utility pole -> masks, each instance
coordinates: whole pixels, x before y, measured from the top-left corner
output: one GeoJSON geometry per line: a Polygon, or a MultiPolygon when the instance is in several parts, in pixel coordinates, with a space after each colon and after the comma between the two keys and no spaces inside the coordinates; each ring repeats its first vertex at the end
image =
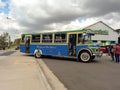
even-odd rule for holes
{"type": "MultiPolygon", "coordinates": [[[[8,34],[8,38],[7,36],[8,40],[8,48],[10,48],[11,44],[10,46],[11,39],[9,33],[8,34]]],[[[9,30],[9,20],[13,20],[11,18],[7,16],[6,18],[7,20],[8,28],[8,32],[9,30]]]]}

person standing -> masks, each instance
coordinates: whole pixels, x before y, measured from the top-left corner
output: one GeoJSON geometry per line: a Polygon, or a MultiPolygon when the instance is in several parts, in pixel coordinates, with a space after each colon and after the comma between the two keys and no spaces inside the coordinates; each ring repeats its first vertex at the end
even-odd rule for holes
{"type": "Polygon", "coordinates": [[[110,55],[112,59],[113,62],[114,60],[114,55],[115,57],[114,53],[114,49],[113,45],[110,45],[110,55]]]}
{"type": "Polygon", "coordinates": [[[114,47],[115,49],[115,56],[116,62],[117,64],[120,60],[120,45],[118,44],[114,47]]]}
{"type": "Polygon", "coordinates": [[[110,46],[107,46],[106,48],[106,52],[110,57],[110,46]]]}

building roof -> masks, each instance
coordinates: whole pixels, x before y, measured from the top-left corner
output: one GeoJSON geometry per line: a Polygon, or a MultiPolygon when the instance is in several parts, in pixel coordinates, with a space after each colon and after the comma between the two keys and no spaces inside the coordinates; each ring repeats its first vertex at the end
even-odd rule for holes
{"type": "Polygon", "coordinates": [[[116,29],[115,31],[120,31],[120,29],[116,29]]]}
{"type": "Polygon", "coordinates": [[[119,34],[120,34],[120,29],[116,29],[115,31],[119,34]]]}
{"type": "Polygon", "coordinates": [[[99,21],[95,23],[84,28],[82,29],[86,29],[99,23],[101,23],[108,27],[114,31],[116,31],[114,29],[102,21],[99,21]]]}

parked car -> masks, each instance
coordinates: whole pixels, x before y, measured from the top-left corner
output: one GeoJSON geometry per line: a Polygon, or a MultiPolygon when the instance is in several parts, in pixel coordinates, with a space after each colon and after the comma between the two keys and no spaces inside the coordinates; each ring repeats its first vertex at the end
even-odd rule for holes
{"type": "Polygon", "coordinates": [[[107,53],[106,46],[101,46],[100,49],[103,53],[107,53]]]}

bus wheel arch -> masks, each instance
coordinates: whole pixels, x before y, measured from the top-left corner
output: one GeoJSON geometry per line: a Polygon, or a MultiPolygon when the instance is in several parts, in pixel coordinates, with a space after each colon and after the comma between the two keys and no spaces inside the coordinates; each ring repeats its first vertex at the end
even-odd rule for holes
{"type": "Polygon", "coordinates": [[[35,58],[40,58],[42,55],[42,51],[40,50],[35,50],[34,53],[35,58]]]}
{"type": "Polygon", "coordinates": [[[84,62],[85,63],[90,62],[92,58],[91,53],[89,50],[81,50],[80,52],[79,50],[78,59],[78,60],[84,62]]]}

